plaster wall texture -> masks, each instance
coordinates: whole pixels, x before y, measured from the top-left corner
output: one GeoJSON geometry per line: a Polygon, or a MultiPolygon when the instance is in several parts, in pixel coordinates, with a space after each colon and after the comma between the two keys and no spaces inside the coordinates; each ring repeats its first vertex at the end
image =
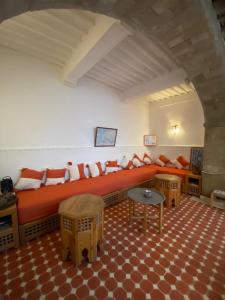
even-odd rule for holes
{"type": "Polygon", "coordinates": [[[141,102],[122,102],[111,90],[92,81],[84,80],[74,88],[67,87],[59,79],[59,69],[49,64],[44,63],[38,60],[5,48],[0,48],[0,105],[1,109],[0,128],[0,177],[9,175],[16,179],[20,168],[27,167],[40,169],[48,167],[57,168],[64,167],[68,160],[76,162],[86,162],[105,161],[111,159],[121,159],[124,154],[130,157],[136,152],[142,154],[148,149],[143,146],[143,135],[149,133],[149,104],[141,102]],[[118,132],[116,147],[98,148],[94,147],[94,131],[97,126],[117,128],[118,132]]]}
{"type": "Polygon", "coordinates": [[[160,148],[160,146],[189,146],[187,147],[196,146],[204,146],[204,115],[202,107],[199,99],[197,93],[194,92],[183,95],[177,96],[172,97],[167,100],[156,102],[150,103],[150,133],[158,135],[157,144],[160,148]],[[177,129],[175,133],[172,126],[174,126],[177,125],[177,129]]]}

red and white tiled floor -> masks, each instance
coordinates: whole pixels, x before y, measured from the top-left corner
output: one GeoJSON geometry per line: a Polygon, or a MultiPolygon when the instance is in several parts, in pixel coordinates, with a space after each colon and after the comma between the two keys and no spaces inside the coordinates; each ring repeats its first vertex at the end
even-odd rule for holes
{"type": "Polygon", "coordinates": [[[198,202],[191,200],[189,196],[184,196],[180,207],[165,210],[164,223],[164,233],[160,236],[151,226],[145,236],[142,232],[138,223],[128,223],[128,201],[105,210],[105,231],[104,250],[94,263],[76,267],[70,262],[62,262],[59,257],[60,249],[60,238],[58,230],[33,241],[18,250],[11,250],[4,254],[0,254],[0,299],[25,299],[120,299],[135,299],[139,300],[146,299],[161,300],[159,299],[192,300],[209,299],[213,300],[225,299],[225,211],[208,207],[198,202]]]}

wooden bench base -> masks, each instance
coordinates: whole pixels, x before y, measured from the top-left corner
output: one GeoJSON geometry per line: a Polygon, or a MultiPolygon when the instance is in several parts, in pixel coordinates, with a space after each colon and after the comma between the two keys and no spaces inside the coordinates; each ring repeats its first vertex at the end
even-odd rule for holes
{"type": "MultiPolygon", "coordinates": [[[[59,228],[60,221],[59,220],[59,216],[58,214],[54,214],[44,218],[31,222],[21,225],[19,225],[20,243],[22,245],[23,245],[30,240],[59,228]]],[[[105,207],[111,206],[121,202],[127,199],[127,191],[132,188],[137,187],[144,187],[149,188],[153,187],[153,180],[147,180],[149,181],[142,182],[142,183],[125,190],[116,191],[107,195],[103,196],[103,199],[105,203],[105,207]]]]}
{"type": "Polygon", "coordinates": [[[59,216],[58,214],[54,214],[47,217],[24,224],[19,226],[20,241],[21,245],[23,245],[27,242],[32,239],[59,228],[59,216]]]}

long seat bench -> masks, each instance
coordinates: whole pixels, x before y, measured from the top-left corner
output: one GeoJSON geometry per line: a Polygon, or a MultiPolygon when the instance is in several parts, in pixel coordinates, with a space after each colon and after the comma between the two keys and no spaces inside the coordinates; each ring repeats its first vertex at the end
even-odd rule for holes
{"type": "Polygon", "coordinates": [[[186,175],[192,171],[186,170],[180,170],[173,168],[166,168],[155,165],[148,165],[130,170],[122,170],[115,173],[111,173],[106,175],[93,178],[88,178],[77,181],[67,182],[63,184],[54,186],[44,186],[39,189],[35,190],[21,191],[17,192],[18,202],[18,213],[21,244],[35,237],[51,230],[57,227],[59,223],[59,220],[57,212],[59,203],[71,196],[86,193],[90,193],[102,196],[105,201],[106,206],[122,200],[125,196],[127,190],[135,186],[143,185],[142,186],[150,187],[155,174],[158,173],[167,173],[180,176],[184,182],[184,180],[186,175]]]}

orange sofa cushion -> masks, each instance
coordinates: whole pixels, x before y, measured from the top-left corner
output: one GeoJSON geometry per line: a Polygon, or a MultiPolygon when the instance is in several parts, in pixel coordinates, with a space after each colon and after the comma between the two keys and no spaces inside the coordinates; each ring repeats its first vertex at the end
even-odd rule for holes
{"type": "Polygon", "coordinates": [[[17,193],[18,201],[18,211],[19,223],[23,224],[49,216],[49,215],[57,213],[59,203],[69,197],[80,194],[87,193],[91,193],[102,196],[118,190],[129,188],[137,184],[150,179],[153,178],[157,171],[157,166],[152,165],[130,170],[123,170],[103,176],[79,180],[77,181],[67,182],[63,184],[54,186],[44,186],[37,190],[24,191],[20,191],[17,193]]]}
{"type": "Polygon", "coordinates": [[[42,180],[42,179],[44,175],[45,171],[39,171],[27,168],[23,168],[21,171],[21,178],[29,178],[33,179],[42,180]]]}
{"type": "Polygon", "coordinates": [[[177,160],[183,167],[187,167],[189,164],[189,162],[181,155],[177,157],[177,160]]]}
{"type": "Polygon", "coordinates": [[[111,173],[107,175],[100,176],[92,178],[88,178],[70,182],[67,182],[63,184],[54,186],[44,186],[37,190],[21,191],[17,192],[18,202],[18,211],[19,223],[23,224],[49,216],[49,215],[57,213],[59,203],[71,196],[86,193],[92,193],[98,195],[103,196],[116,191],[129,188],[139,184],[140,183],[152,179],[156,173],[171,174],[179,176],[184,180],[186,175],[192,172],[189,170],[182,170],[174,168],[164,167],[160,167],[157,165],[146,165],[139,168],[135,168],[131,170],[121,170],[115,173],[111,173]]]}
{"type": "Polygon", "coordinates": [[[191,170],[180,169],[168,167],[163,167],[157,166],[157,173],[160,174],[167,174],[176,175],[180,177],[181,177],[182,181],[184,181],[187,174],[191,174],[192,173],[191,170]]]}
{"type": "Polygon", "coordinates": [[[106,163],[106,167],[119,167],[118,163],[115,159],[115,161],[107,161],[106,163]]]}
{"type": "Polygon", "coordinates": [[[164,155],[160,155],[159,158],[164,164],[166,164],[170,162],[170,159],[168,158],[164,155]]]}

